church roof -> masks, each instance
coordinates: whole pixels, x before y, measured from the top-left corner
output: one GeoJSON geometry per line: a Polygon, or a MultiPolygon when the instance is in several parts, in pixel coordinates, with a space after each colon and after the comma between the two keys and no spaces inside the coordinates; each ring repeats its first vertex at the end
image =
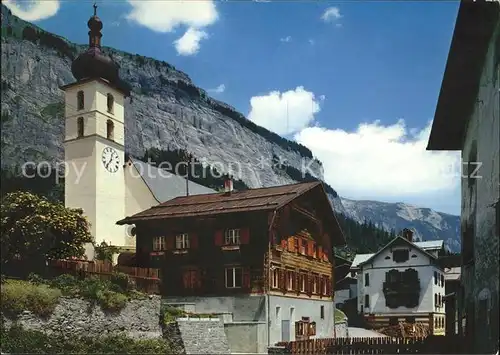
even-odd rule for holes
{"type": "MultiPolygon", "coordinates": [[[[131,158],[130,161],[137,170],[145,183],[150,190],[154,197],[158,202],[162,203],[180,196],[186,196],[186,180],[183,176],[176,175],[162,169],[161,170],[147,163],[131,158]]],[[[189,195],[209,194],[217,192],[216,191],[191,181],[189,181],[188,183],[189,195]]]]}

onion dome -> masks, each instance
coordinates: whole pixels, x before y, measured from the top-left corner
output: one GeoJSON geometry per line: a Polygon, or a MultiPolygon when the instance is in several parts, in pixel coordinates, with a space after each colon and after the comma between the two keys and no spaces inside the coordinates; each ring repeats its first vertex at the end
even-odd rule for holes
{"type": "Polygon", "coordinates": [[[101,49],[101,42],[103,23],[97,15],[97,5],[94,3],[94,14],[89,20],[87,24],[89,29],[89,47],[86,51],[82,53],[73,61],[71,69],[74,77],[78,80],[97,78],[101,78],[106,80],[127,94],[129,94],[129,86],[119,78],[119,66],[108,56],[103,53],[101,49]]]}

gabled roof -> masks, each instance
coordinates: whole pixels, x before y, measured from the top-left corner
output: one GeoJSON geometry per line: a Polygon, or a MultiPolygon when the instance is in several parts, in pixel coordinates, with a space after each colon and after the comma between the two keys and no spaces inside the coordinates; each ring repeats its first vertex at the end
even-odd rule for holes
{"type": "Polygon", "coordinates": [[[263,188],[252,189],[241,191],[234,191],[229,194],[223,192],[217,193],[202,194],[177,197],[129,217],[127,217],[117,222],[118,225],[129,224],[134,224],[138,222],[153,220],[160,220],[178,218],[207,216],[242,212],[271,211],[276,210],[286,205],[298,197],[315,188],[320,188],[330,211],[326,214],[328,219],[326,222],[330,228],[336,232],[332,235],[339,237],[333,243],[333,245],[343,245],[345,242],[345,238],[328,199],[322,184],[320,181],[311,182],[263,188]]]}
{"type": "Polygon", "coordinates": [[[428,143],[427,150],[461,150],[467,122],[475,104],[486,55],[492,36],[498,23],[500,6],[497,1],[480,1],[462,0],[460,4],[439,97],[428,143]]]}
{"type": "MultiPolygon", "coordinates": [[[[162,203],[177,197],[186,195],[186,179],[181,176],[173,174],[163,169],[160,169],[142,161],[131,158],[129,160],[138,172],[145,183],[150,190],[156,200],[160,203],[162,203]]],[[[194,195],[216,193],[216,191],[191,181],[189,181],[188,186],[189,194],[194,195]]]]}
{"type": "Polygon", "coordinates": [[[411,242],[405,238],[404,238],[400,236],[396,236],[392,241],[387,244],[376,253],[372,254],[370,254],[372,255],[356,265],[359,267],[368,263],[372,261],[380,254],[384,251],[389,248],[393,245],[397,243],[405,243],[413,247],[429,257],[437,261],[437,257],[427,252],[427,251],[416,245],[416,243],[411,242]]]}
{"type": "Polygon", "coordinates": [[[351,265],[351,268],[356,268],[361,264],[372,257],[372,256],[376,254],[372,253],[369,253],[371,254],[356,254],[356,255],[351,265]]]}

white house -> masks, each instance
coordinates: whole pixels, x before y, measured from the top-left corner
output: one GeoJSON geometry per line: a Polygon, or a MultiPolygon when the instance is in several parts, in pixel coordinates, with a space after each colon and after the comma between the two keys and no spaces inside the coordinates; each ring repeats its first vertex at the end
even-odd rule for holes
{"type": "MultiPolygon", "coordinates": [[[[61,87],[65,94],[65,134],[64,143],[66,170],[65,185],[65,207],[82,208],[91,225],[91,232],[97,244],[103,241],[120,248],[124,251],[135,251],[135,239],[134,226],[120,226],[115,223],[128,215],[132,215],[173,198],[188,194],[213,193],[213,190],[192,182],[187,185],[184,178],[133,159],[125,160],[125,101],[130,91],[128,85],[119,78],[118,65],[101,52],[101,30],[103,25],[95,12],[88,22],[89,32],[89,49],[78,56],[72,64],[72,72],[77,81],[61,87]]],[[[89,259],[93,259],[93,248],[89,245],[85,253],[89,259]]]]}
{"type": "Polygon", "coordinates": [[[357,255],[352,265],[352,275],[357,277],[358,310],[370,326],[374,328],[395,324],[399,321],[427,323],[434,334],[444,334],[445,324],[445,307],[444,303],[445,289],[444,272],[437,262],[439,250],[442,250],[442,241],[418,242],[412,243],[413,232],[405,228],[402,236],[398,236],[376,253],[357,255]]]}

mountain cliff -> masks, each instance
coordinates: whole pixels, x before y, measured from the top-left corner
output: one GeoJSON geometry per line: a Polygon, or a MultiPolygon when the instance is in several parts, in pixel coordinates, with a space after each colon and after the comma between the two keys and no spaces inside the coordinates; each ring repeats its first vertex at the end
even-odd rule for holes
{"type": "MultiPolygon", "coordinates": [[[[104,51],[120,64],[120,76],[132,85],[132,94],[125,107],[125,145],[128,154],[140,158],[146,157],[151,150],[173,151],[180,150],[189,152],[199,161],[216,167],[220,173],[231,173],[245,185],[251,188],[287,184],[322,177],[322,163],[313,156],[309,149],[295,142],[287,140],[249,121],[232,107],[209,96],[206,91],[195,86],[188,75],[165,62],[105,47],[104,51]],[[301,175],[306,166],[308,174],[301,175]]],[[[87,46],[71,43],[63,38],[45,31],[12,15],[6,7],[2,4],[1,75],[2,94],[1,109],[1,169],[12,171],[18,169],[25,161],[61,161],[64,157],[62,143],[64,132],[64,96],[59,87],[74,81],[70,68],[72,60],[87,46]]],[[[368,215],[355,208],[345,209],[343,203],[334,188],[326,185],[327,192],[336,211],[361,222],[368,218],[388,230],[399,228],[396,211],[396,207],[368,215]]],[[[415,226],[424,239],[435,239],[441,231],[430,223],[427,230],[417,228],[425,221],[411,220],[410,227],[415,226]]],[[[459,229],[457,224],[450,227],[450,232],[459,229]]],[[[456,251],[456,240],[449,245],[456,251]]]]}

